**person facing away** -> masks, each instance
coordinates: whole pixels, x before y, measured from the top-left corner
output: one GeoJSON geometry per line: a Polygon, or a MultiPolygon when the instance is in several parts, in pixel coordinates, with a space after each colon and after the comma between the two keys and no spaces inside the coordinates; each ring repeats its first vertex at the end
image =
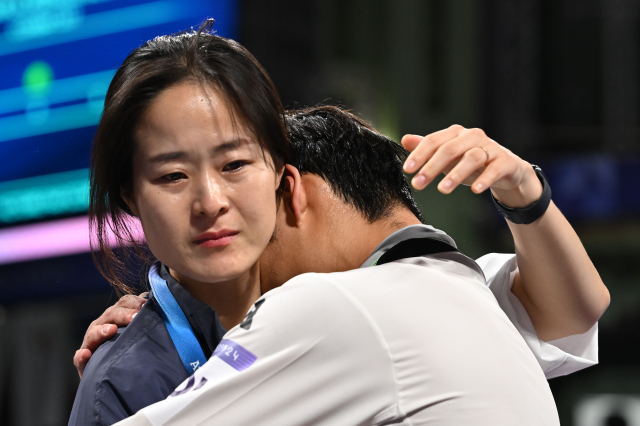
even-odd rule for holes
{"type": "Polygon", "coordinates": [[[149,406],[118,425],[147,426],[210,424],[313,425],[559,425],[551,391],[536,358],[486,285],[481,267],[456,250],[454,242],[444,233],[422,224],[414,207],[390,188],[396,188],[389,157],[364,155],[369,161],[353,163],[357,153],[400,149],[394,142],[384,138],[353,116],[335,108],[325,107],[300,112],[290,117],[290,134],[303,134],[296,143],[311,145],[298,151],[293,137],[293,165],[285,166],[283,194],[279,201],[276,229],[269,248],[262,257],[263,285],[268,289],[240,325],[228,331],[211,358],[165,400],[149,406]],[[312,170],[327,169],[325,176],[312,170]],[[337,174],[345,181],[332,181],[337,174]],[[360,192],[366,184],[372,191],[360,192]],[[306,154],[321,151],[320,157],[306,154]]]}

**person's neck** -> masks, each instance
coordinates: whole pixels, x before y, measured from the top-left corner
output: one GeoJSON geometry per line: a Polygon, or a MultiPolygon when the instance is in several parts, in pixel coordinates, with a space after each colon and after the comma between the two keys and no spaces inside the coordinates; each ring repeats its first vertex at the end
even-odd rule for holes
{"type": "Polygon", "coordinates": [[[408,226],[421,224],[420,220],[409,210],[403,207],[398,207],[392,211],[388,218],[371,223],[363,218],[360,220],[346,220],[340,225],[344,228],[342,234],[337,233],[338,238],[334,238],[331,251],[335,255],[331,256],[340,264],[335,265],[334,271],[344,271],[358,268],[370,257],[373,252],[387,237],[401,229],[408,226]]]}
{"type": "Polygon", "coordinates": [[[200,282],[184,276],[171,269],[170,270],[171,275],[188,291],[195,297],[204,303],[212,307],[216,312],[222,325],[229,330],[241,322],[245,317],[252,305],[261,296],[260,285],[259,263],[257,263],[240,276],[228,281],[211,283],[200,282]]]}

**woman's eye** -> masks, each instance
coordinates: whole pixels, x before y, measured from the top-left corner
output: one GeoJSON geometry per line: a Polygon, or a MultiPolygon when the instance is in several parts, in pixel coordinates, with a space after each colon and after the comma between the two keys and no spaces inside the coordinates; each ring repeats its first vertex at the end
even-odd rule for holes
{"type": "Polygon", "coordinates": [[[223,171],[234,171],[240,169],[245,165],[248,164],[244,161],[234,161],[229,163],[224,166],[223,171]]]}
{"type": "Polygon", "coordinates": [[[185,173],[177,172],[176,173],[172,173],[162,176],[162,180],[169,182],[173,182],[178,181],[186,177],[184,174],[185,173]]]}

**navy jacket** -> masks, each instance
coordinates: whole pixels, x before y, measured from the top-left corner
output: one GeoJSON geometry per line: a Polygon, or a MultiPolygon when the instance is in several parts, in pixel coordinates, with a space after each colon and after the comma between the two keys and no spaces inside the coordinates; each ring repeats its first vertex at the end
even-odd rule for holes
{"type": "MultiPolygon", "coordinates": [[[[164,399],[177,387],[190,376],[182,362],[160,315],[157,303],[152,296],[128,327],[119,329],[115,337],[99,347],[88,362],[77,392],[69,422],[69,426],[111,425],[132,415],[142,408],[164,399]]],[[[168,287],[186,316],[207,358],[209,358],[226,332],[213,309],[197,299],[179,284],[169,273],[167,268],[163,265],[160,271],[161,277],[167,281],[168,287]]]]}

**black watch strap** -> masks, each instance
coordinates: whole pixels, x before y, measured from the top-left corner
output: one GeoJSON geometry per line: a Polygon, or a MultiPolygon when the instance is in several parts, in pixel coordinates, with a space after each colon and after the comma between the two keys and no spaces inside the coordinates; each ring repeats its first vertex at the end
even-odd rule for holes
{"type": "Polygon", "coordinates": [[[531,204],[523,208],[514,208],[508,207],[500,202],[491,194],[492,199],[500,214],[506,219],[516,224],[528,224],[532,223],[541,217],[546,211],[550,203],[552,193],[548,182],[542,170],[537,165],[532,165],[533,168],[543,187],[543,191],[539,199],[531,204]]]}

